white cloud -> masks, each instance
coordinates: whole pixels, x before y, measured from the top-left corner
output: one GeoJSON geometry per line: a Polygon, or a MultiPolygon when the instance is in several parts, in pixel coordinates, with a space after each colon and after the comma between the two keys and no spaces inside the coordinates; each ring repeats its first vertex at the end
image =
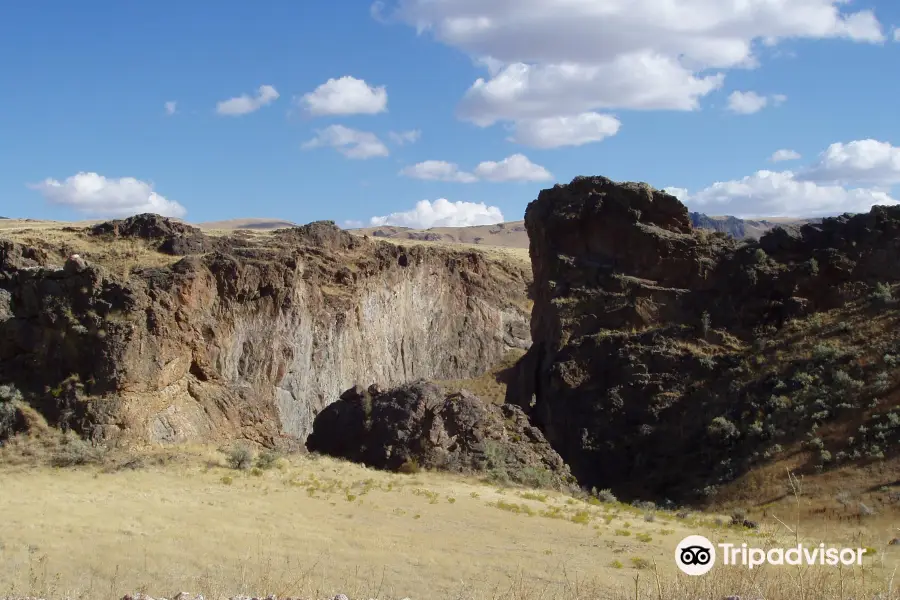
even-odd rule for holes
{"type": "Polygon", "coordinates": [[[544,181],[552,179],[552,175],[544,167],[534,164],[525,156],[521,154],[514,154],[498,162],[490,161],[485,161],[478,164],[472,173],[460,170],[457,164],[444,161],[428,160],[405,168],[400,171],[400,175],[418,179],[470,183],[482,180],[494,182],[525,181],[544,181]]]}
{"type": "Polygon", "coordinates": [[[302,149],[310,149],[322,147],[332,147],[347,158],[356,159],[364,159],[389,156],[389,150],[379,138],[373,133],[355,130],[341,125],[332,125],[324,129],[317,131],[316,137],[303,144],[302,149]]]}
{"type": "Polygon", "coordinates": [[[516,120],[578,115],[596,109],[611,108],[693,110],[699,106],[699,98],[721,86],[724,78],[719,74],[697,78],[673,60],[663,56],[646,54],[617,57],[601,65],[532,65],[517,63],[508,66],[490,80],[478,79],[466,93],[458,110],[460,117],[481,126],[488,126],[500,120],[516,120]]]}
{"type": "Polygon", "coordinates": [[[499,208],[494,206],[488,206],[484,203],[454,202],[443,198],[430,202],[426,200],[419,201],[413,209],[403,212],[396,212],[386,216],[371,217],[370,226],[382,226],[389,225],[425,229],[433,227],[458,227],[480,225],[488,225],[503,222],[504,218],[499,208]]]}
{"type": "Polygon", "coordinates": [[[895,26],[893,27],[892,36],[894,41],[896,42],[900,42],[900,27],[895,26]]]}
{"type": "Polygon", "coordinates": [[[470,173],[466,172],[460,170],[457,164],[444,161],[431,160],[427,160],[405,168],[400,171],[401,175],[412,178],[424,180],[441,181],[448,181],[465,183],[469,183],[477,181],[476,177],[470,173]]]}
{"type": "Polygon", "coordinates": [[[494,182],[513,181],[544,181],[552,179],[551,173],[541,166],[534,164],[525,156],[521,154],[515,154],[498,162],[486,161],[479,164],[474,171],[476,177],[494,182]]]}
{"type": "Polygon", "coordinates": [[[871,139],[865,139],[842,143],[834,143],[821,153],[814,164],[799,173],[800,178],[810,181],[825,183],[884,185],[888,186],[900,184],[900,147],[896,147],[889,143],[871,139]]]}
{"type": "Polygon", "coordinates": [[[588,112],[573,116],[550,117],[537,119],[527,119],[516,121],[514,127],[514,135],[508,140],[521,144],[538,148],[553,148],[565,146],[580,146],[588,143],[601,141],[606,138],[617,134],[621,125],[620,121],[614,117],[593,112],[588,112]]]}
{"type": "Polygon", "coordinates": [[[674,196],[683,202],[689,197],[689,193],[686,188],[672,187],[667,187],[662,190],[674,196]]]}
{"type": "Polygon", "coordinates": [[[729,95],[727,107],[732,113],[748,115],[758,112],[770,104],[777,106],[786,101],[786,96],[782,94],[775,94],[771,96],[762,96],[753,91],[746,92],[738,91],[734,91],[729,95]]]}
{"type": "Polygon", "coordinates": [[[684,190],[670,191],[694,210],[698,210],[709,214],[726,214],[744,218],[749,217],[813,217],[852,212],[867,212],[873,205],[898,204],[897,200],[884,191],[864,188],[849,189],[838,185],[821,185],[811,181],[800,181],[792,171],[777,172],[762,170],[741,179],[716,183],[696,193],[689,194],[684,190]]]}
{"type": "Polygon", "coordinates": [[[40,192],[50,203],[71,208],[84,214],[103,218],[108,217],[123,217],[148,212],[173,217],[183,217],[187,211],[182,205],[175,201],[169,200],[153,191],[152,185],[143,181],[129,177],[110,179],[93,172],[80,172],[61,182],[50,178],[29,187],[40,192]]]}
{"type": "Polygon", "coordinates": [[[772,162],[780,162],[784,161],[797,160],[802,158],[800,154],[794,150],[788,149],[779,149],[771,155],[769,160],[772,162]]]}
{"type": "Polygon", "coordinates": [[[387,136],[396,144],[401,145],[412,144],[419,140],[421,136],[421,130],[410,130],[406,131],[398,132],[390,131],[387,136]]]}
{"type": "Polygon", "coordinates": [[[217,104],[216,110],[218,114],[228,116],[238,116],[254,112],[278,99],[280,95],[274,87],[270,85],[263,85],[258,88],[256,96],[252,97],[246,94],[228,100],[222,101],[217,104]]]}
{"type": "Polygon", "coordinates": [[[167,101],[164,106],[166,114],[170,116],[175,114],[177,107],[177,102],[173,101],[167,101]]]}
{"type": "Polygon", "coordinates": [[[366,225],[362,221],[356,220],[347,220],[342,223],[341,227],[344,229],[355,229],[362,228],[366,225]]]}
{"type": "Polygon", "coordinates": [[[471,56],[478,64],[490,66],[488,78],[476,80],[464,97],[458,111],[461,117],[484,127],[499,121],[568,117],[603,109],[645,109],[696,110],[702,98],[722,85],[725,70],[756,66],[760,59],[753,53],[761,41],[773,46],[783,40],[840,38],[861,42],[881,42],[886,38],[872,10],[852,11],[844,0],[606,0],[602,2],[583,0],[396,0],[392,16],[471,56]]]}
{"type": "Polygon", "coordinates": [[[369,85],[363,80],[349,76],[345,76],[338,79],[330,79],[325,83],[319,86],[312,92],[305,94],[299,101],[309,114],[318,116],[329,115],[375,114],[387,111],[388,98],[385,86],[375,87],[369,85]]]}

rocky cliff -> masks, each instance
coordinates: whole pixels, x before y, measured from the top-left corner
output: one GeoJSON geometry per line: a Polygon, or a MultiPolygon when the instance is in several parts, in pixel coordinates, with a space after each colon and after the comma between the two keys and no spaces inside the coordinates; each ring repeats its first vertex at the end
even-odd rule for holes
{"type": "MultiPolygon", "coordinates": [[[[520,363],[506,399],[525,408],[584,485],[612,488],[623,495],[676,499],[697,498],[789,447],[815,450],[810,469],[861,457],[858,437],[846,437],[847,429],[889,417],[874,408],[887,397],[896,405],[898,335],[891,286],[900,276],[900,207],[876,207],[868,214],[835,218],[797,228],[776,229],[756,241],[740,242],[723,234],[693,229],[687,208],[672,196],[639,183],[617,183],[601,177],[580,178],[544,191],[527,208],[526,219],[534,277],[533,346],[520,363]],[[820,437],[820,431],[841,429],[843,436],[820,437]]],[[[866,452],[883,456],[887,441],[899,439],[900,429],[882,424],[866,452]]]]}
{"type": "Polygon", "coordinates": [[[421,378],[462,378],[476,376],[500,360],[509,348],[528,348],[526,267],[495,261],[477,252],[403,246],[351,236],[327,221],[261,235],[208,236],[194,228],[148,214],[87,229],[70,228],[52,239],[43,231],[0,241],[0,383],[14,384],[52,423],[71,427],[97,439],[166,442],[243,437],[271,445],[284,437],[306,439],[316,414],[356,382],[393,385],[421,378]],[[114,249],[125,243],[143,253],[123,273],[114,249]],[[73,249],[83,248],[80,256],[69,256],[73,249]]]}
{"type": "Polygon", "coordinates": [[[547,442],[540,430],[531,425],[522,410],[512,405],[486,402],[466,391],[446,394],[435,384],[419,381],[390,390],[383,390],[375,385],[366,390],[359,386],[346,391],[339,400],[325,408],[316,418],[313,431],[306,442],[309,449],[382,469],[414,471],[420,468],[437,469],[465,474],[485,473],[495,481],[514,482],[534,487],[568,488],[571,477],[567,466],[547,442]]]}

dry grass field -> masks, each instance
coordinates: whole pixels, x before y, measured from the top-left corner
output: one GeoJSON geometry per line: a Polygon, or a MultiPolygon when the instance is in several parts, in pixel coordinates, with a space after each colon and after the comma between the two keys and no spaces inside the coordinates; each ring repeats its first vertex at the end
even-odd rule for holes
{"type": "MultiPolygon", "coordinates": [[[[774,567],[752,571],[720,566],[707,576],[690,578],[675,571],[674,548],[685,535],[699,533],[713,540],[745,541],[757,547],[793,542],[790,501],[777,512],[785,526],[773,519],[763,521],[758,532],[730,527],[721,516],[696,514],[681,519],[671,512],[569,497],[555,492],[498,487],[485,482],[437,473],[390,474],[322,457],[295,455],[279,458],[270,468],[239,470],[228,467],[226,453],[196,447],[149,451],[106,459],[103,464],[59,469],[20,458],[14,445],[3,452],[0,481],[0,596],[35,595],[50,598],[117,598],[137,591],[170,597],[182,589],[213,598],[250,594],[327,598],[341,591],[352,598],[568,598],[718,600],[730,594],[776,600],[870,598],[877,592],[889,595],[900,551],[886,545],[893,524],[890,514],[828,530],[826,543],[871,546],[875,554],[865,557],[865,567],[774,567]]],[[[801,524],[804,543],[817,543],[823,529],[810,519],[801,524]]]]}

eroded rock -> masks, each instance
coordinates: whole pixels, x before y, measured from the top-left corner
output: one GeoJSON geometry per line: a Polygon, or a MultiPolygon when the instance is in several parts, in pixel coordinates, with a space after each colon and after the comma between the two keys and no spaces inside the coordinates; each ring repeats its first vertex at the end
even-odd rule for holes
{"type": "Polygon", "coordinates": [[[559,455],[551,448],[540,431],[531,425],[522,410],[512,405],[499,406],[484,402],[467,391],[448,394],[434,384],[421,381],[386,391],[364,389],[358,385],[343,393],[340,400],[326,407],[316,418],[313,431],[307,442],[307,449],[365,464],[376,468],[396,471],[410,466],[464,473],[491,471],[497,477],[528,484],[562,487],[569,483],[569,472],[559,455]]]}

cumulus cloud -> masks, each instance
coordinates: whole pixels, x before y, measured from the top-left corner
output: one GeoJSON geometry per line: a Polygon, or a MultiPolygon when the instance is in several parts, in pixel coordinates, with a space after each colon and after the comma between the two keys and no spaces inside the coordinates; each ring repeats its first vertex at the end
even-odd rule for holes
{"type": "Polygon", "coordinates": [[[489,181],[497,182],[510,181],[521,181],[525,182],[544,181],[552,179],[551,173],[542,166],[534,164],[525,156],[521,154],[515,154],[498,162],[488,161],[482,162],[475,168],[474,173],[476,177],[489,181]]]}
{"type": "Polygon", "coordinates": [[[761,110],[770,104],[776,106],[781,104],[786,100],[786,96],[782,94],[776,94],[769,96],[762,96],[753,91],[746,92],[738,91],[734,91],[729,95],[727,105],[728,110],[736,114],[753,114],[761,110]]]}
{"type": "Polygon", "coordinates": [[[29,187],[38,191],[52,204],[68,207],[84,214],[101,218],[112,217],[123,217],[148,212],[171,217],[183,217],[187,212],[185,207],[154,192],[151,184],[131,177],[110,179],[93,172],[80,172],[61,182],[50,178],[29,187]]]}
{"type": "Polygon", "coordinates": [[[797,160],[802,158],[800,154],[794,150],[788,149],[779,149],[771,155],[769,160],[772,162],[780,162],[784,161],[797,160]]]}
{"type": "Polygon", "coordinates": [[[900,184],[900,147],[895,147],[891,143],[870,139],[831,144],[810,167],[801,171],[799,175],[801,179],[822,183],[883,185],[888,186],[900,184]]]}
{"type": "Polygon", "coordinates": [[[579,146],[589,143],[601,141],[606,138],[617,134],[621,125],[620,121],[613,116],[591,112],[587,112],[577,115],[518,120],[514,126],[514,135],[510,137],[509,141],[528,146],[545,149],[566,146],[579,146]]]}
{"type": "Polygon", "coordinates": [[[517,120],[576,115],[594,110],[615,108],[693,110],[699,106],[699,98],[720,87],[725,79],[719,73],[698,78],[668,57],[645,54],[640,56],[615,57],[610,62],[598,65],[560,64],[534,65],[519,63],[509,65],[489,80],[478,79],[466,93],[458,110],[459,116],[480,126],[489,126],[500,120],[517,120]]]}
{"type": "Polygon", "coordinates": [[[412,178],[424,180],[469,183],[477,181],[476,177],[470,173],[466,172],[460,170],[457,164],[444,161],[432,160],[428,160],[403,168],[400,172],[401,175],[412,178]]]}
{"type": "Polygon", "coordinates": [[[175,114],[177,107],[177,102],[173,101],[167,101],[164,106],[166,114],[170,116],[175,114]]]}
{"type": "Polygon", "coordinates": [[[521,154],[514,154],[498,162],[486,161],[479,163],[471,173],[461,170],[457,164],[444,161],[428,160],[405,168],[400,171],[401,175],[418,179],[470,183],[482,180],[494,182],[527,181],[543,181],[552,179],[552,175],[544,167],[534,164],[525,156],[521,154]]]}
{"type": "Polygon", "coordinates": [[[330,79],[325,83],[300,98],[299,102],[309,114],[317,116],[330,115],[375,114],[387,111],[388,98],[385,86],[377,87],[371,86],[363,80],[349,76],[345,76],[338,79],[330,79]]]}
{"type": "Polygon", "coordinates": [[[316,131],[317,136],[301,145],[303,149],[312,149],[322,147],[331,147],[346,157],[353,159],[367,159],[375,157],[388,157],[390,153],[387,147],[374,133],[356,130],[340,125],[332,125],[324,129],[316,131]]]}
{"type": "Polygon", "coordinates": [[[854,10],[845,0],[806,0],[795,2],[764,0],[610,0],[603,2],[563,0],[440,0],[395,0],[389,10],[380,2],[377,14],[390,16],[468,54],[479,64],[488,67],[488,77],[475,81],[459,105],[459,116],[484,127],[499,121],[569,117],[604,109],[642,109],[697,110],[703,97],[722,86],[726,71],[758,65],[759,58],[753,53],[762,41],[771,47],[786,39],[819,39],[838,38],[860,42],[882,42],[886,37],[872,10],[854,10]]]}
{"type": "Polygon", "coordinates": [[[484,203],[476,203],[459,201],[454,202],[441,198],[432,202],[425,200],[419,201],[413,209],[403,212],[397,212],[384,216],[371,217],[370,226],[382,226],[389,225],[423,229],[434,227],[457,227],[493,224],[503,222],[504,218],[499,208],[495,206],[488,206],[484,203]]]}
{"type": "Polygon", "coordinates": [[[421,138],[421,130],[409,130],[400,132],[390,131],[388,135],[392,142],[398,145],[403,145],[415,143],[421,138]]]}
{"type": "Polygon", "coordinates": [[[741,217],[813,217],[845,213],[867,212],[873,205],[893,205],[899,202],[882,190],[863,188],[848,188],[837,185],[824,185],[798,179],[792,171],[777,172],[762,170],[741,179],[716,183],[695,193],[674,194],[693,209],[710,214],[726,214],[741,217]]]}
{"type": "Polygon", "coordinates": [[[259,87],[255,96],[250,96],[246,94],[228,100],[222,101],[217,104],[216,110],[219,115],[228,116],[237,116],[247,114],[254,112],[278,99],[280,95],[274,87],[270,85],[263,85],[259,87]]]}

